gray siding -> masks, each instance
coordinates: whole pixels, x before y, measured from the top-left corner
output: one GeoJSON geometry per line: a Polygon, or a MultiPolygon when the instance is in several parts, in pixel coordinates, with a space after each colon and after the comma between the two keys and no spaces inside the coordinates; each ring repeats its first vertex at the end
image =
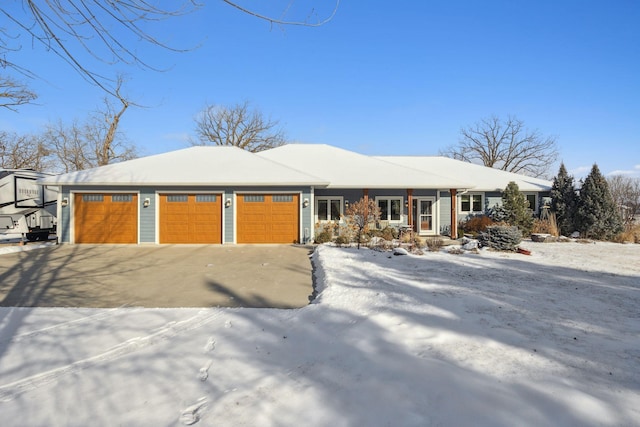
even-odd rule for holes
{"type": "Polygon", "coordinates": [[[70,229],[71,207],[71,199],[69,190],[62,188],[62,199],[66,198],[69,200],[69,204],[65,207],[61,207],[61,216],[58,220],[57,230],[59,242],[62,243],[70,243],[70,229]]]}
{"type": "Polygon", "coordinates": [[[155,192],[153,188],[146,187],[140,189],[139,204],[139,216],[140,220],[139,225],[139,243],[156,243],[156,223],[157,201],[155,192]],[[147,208],[143,206],[145,198],[149,198],[151,203],[147,208]]]}
{"type": "Polygon", "coordinates": [[[447,234],[450,232],[451,222],[451,196],[449,192],[441,191],[439,201],[439,223],[440,227],[439,234],[447,234]]]}

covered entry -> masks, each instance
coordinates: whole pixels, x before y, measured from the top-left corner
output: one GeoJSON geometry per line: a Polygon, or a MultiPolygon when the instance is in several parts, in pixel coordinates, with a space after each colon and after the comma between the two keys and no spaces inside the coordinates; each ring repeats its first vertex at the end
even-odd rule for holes
{"type": "Polygon", "coordinates": [[[292,243],[299,242],[299,215],[300,207],[298,194],[242,194],[237,196],[237,243],[292,243]]]}
{"type": "Polygon", "coordinates": [[[138,243],[138,194],[106,193],[77,193],[74,197],[74,230],[76,243],[138,243]]]}
{"type": "Polygon", "coordinates": [[[204,243],[217,244],[222,243],[222,225],[221,196],[216,194],[160,194],[160,200],[159,225],[160,223],[159,237],[160,243],[204,243]]]}

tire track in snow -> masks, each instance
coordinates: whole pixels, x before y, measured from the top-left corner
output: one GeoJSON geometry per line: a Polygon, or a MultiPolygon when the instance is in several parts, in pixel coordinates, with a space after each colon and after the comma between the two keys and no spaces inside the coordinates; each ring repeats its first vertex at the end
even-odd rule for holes
{"type": "Polygon", "coordinates": [[[0,387],[0,402],[9,402],[19,395],[37,389],[58,379],[63,376],[75,373],[92,367],[101,363],[112,361],[132,353],[163,342],[182,333],[199,328],[224,314],[218,310],[202,310],[195,315],[185,320],[169,322],[162,328],[151,334],[141,337],[132,338],[111,348],[104,352],[88,358],[76,361],[72,363],[49,371],[30,376],[0,387]]]}
{"type": "Polygon", "coordinates": [[[84,316],[80,318],[64,322],[59,323],[43,328],[17,334],[10,338],[0,340],[0,344],[5,344],[17,343],[27,338],[30,338],[59,329],[72,329],[78,327],[83,326],[88,322],[94,322],[111,318],[116,315],[136,313],[143,310],[143,308],[125,308],[125,306],[111,309],[105,309],[102,312],[91,315],[84,316]]]}

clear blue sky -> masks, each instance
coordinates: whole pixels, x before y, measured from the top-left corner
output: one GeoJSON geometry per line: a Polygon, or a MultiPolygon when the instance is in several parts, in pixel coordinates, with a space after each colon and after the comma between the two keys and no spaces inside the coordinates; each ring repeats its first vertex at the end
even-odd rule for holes
{"type": "MultiPolygon", "coordinates": [[[[493,114],[503,117],[514,115],[543,134],[557,137],[561,159],[576,178],[584,177],[595,161],[605,175],[620,170],[640,176],[640,2],[636,0],[592,1],[576,0],[404,1],[342,1],[334,19],[320,28],[272,26],[220,2],[211,0],[198,12],[150,28],[163,40],[176,47],[201,46],[184,54],[162,51],[140,44],[140,55],[151,64],[168,71],[156,72],[133,67],[98,65],[106,74],[126,73],[129,79],[124,91],[134,101],[147,107],[128,110],[120,128],[138,147],[143,156],[187,147],[187,138],[194,135],[194,117],[206,103],[233,104],[247,100],[281,123],[291,141],[330,144],[367,154],[433,155],[458,141],[460,129],[493,114]]],[[[82,119],[99,105],[104,93],[86,82],[59,58],[23,40],[23,49],[12,58],[47,79],[27,82],[39,94],[38,105],[21,107],[18,113],[0,110],[0,129],[21,132],[39,132],[44,123],[60,120],[82,119]]],[[[313,5],[322,16],[329,12],[323,1],[297,0],[289,16],[302,19],[313,5]]],[[[264,2],[244,1],[247,6],[264,2]]],[[[276,0],[283,7],[291,2],[276,0]]]]}

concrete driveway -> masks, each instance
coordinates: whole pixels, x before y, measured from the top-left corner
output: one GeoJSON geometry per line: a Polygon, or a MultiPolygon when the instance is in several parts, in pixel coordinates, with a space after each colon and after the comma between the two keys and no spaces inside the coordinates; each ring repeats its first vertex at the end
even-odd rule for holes
{"type": "Polygon", "coordinates": [[[0,307],[110,307],[131,306],[154,307],[260,307],[291,308],[307,305],[312,292],[312,272],[309,256],[312,248],[292,245],[155,245],[151,246],[129,245],[54,245],[45,248],[0,255],[0,307]]]}

